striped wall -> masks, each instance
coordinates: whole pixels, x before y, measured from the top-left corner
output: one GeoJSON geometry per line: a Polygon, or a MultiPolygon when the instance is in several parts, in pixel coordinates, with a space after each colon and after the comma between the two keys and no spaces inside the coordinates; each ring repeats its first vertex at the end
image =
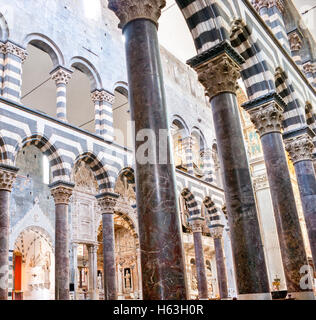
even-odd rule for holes
{"type": "Polygon", "coordinates": [[[100,92],[97,90],[96,90],[91,93],[91,98],[94,104],[95,108],[95,131],[97,135],[100,135],[101,133],[101,117],[100,100],[100,92]]]}
{"type": "MultiPolygon", "coordinates": [[[[273,5],[265,8],[259,13],[267,22],[266,24],[259,22],[254,8],[252,8],[248,1],[244,0],[235,1],[229,0],[218,1],[214,0],[178,0],[176,1],[182,12],[193,37],[198,54],[202,53],[206,50],[212,47],[226,39],[230,39],[232,45],[238,53],[244,57],[245,62],[242,66],[242,77],[245,84],[249,99],[252,100],[263,96],[276,90],[274,79],[274,73],[277,67],[281,67],[288,74],[289,82],[293,85],[288,91],[295,91],[297,96],[300,101],[311,101],[316,104],[315,90],[313,90],[314,80],[309,76],[312,86],[308,86],[308,82],[304,75],[300,73],[299,69],[292,58],[287,35],[285,31],[282,15],[282,2],[279,2],[277,6],[273,5]],[[243,26],[234,25],[236,20],[243,21],[243,26]],[[274,36],[267,31],[267,23],[270,28],[274,36]]],[[[291,125],[294,118],[291,115],[288,121],[291,125]]],[[[299,113],[304,115],[304,110],[300,110],[299,113]]],[[[300,122],[295,125],[300,126],[300,122]]]]}
{"type": "Polygon", "coordinates": [[[204,205],[207,211],[209,224],[208,226],[211,228],[214,227],[212,228],[219,226],[223,226],[221,223],[221,216],[220,212],[216,206],[214,201],[213,201],[211,197],[207,197],[204,201],[204,205]]]}
{"type": "Polygon", "coordinates": [[[288,80],[284,72],[281,68],[277,68],[275,77],[276,85],[276,90],[278,94],[282,97],[286,104],[286,107],[284,111],[284,121],[283,125],[285,133],[291,131],[304,127],[306,123],[305,116],[305,110],[303,106],[301,106],[293,86],[288,80]]]}
{"type": "Polygon", "coordinates": [[[12,292],[14,287],[13,280],[14,282],[13,273],[13,262],[14,264],[13,257],[13,250],[9,250],[9,263],[8,267],[9,271],[8,276],[8,300],[12,300],[12,292]]]}
{"type": "Polygon", "coordinates": [[[103,89],[100,93],[100,133],[103,138],[107,141],[113,141],[114,136],[113,123],[113,106],[115,99],[114,95],[110,93],[103,89]]]}

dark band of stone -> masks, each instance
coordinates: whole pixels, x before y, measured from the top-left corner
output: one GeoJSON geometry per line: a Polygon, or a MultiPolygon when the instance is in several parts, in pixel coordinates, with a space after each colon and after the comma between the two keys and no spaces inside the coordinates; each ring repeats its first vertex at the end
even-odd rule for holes
{"type": "Polygon", "coordinates": [[[242,103],[242,108],[246,110],[247,111],[258,108],[262,106],[270,103],[274,101],[281,107],[284,109],[286,106],[286,104],[283,99],[279,94],[274,91],[267,94],[252,100],[243,104],[242,103]]]}
{"type": "Polygon", "coordinates": [[[53,183],[48,186],[51,190],[52,189],[59,187],[74,188],[75,186],[75,184],[69,182],[61,181],[57,181],[53,183]]]}
{"type": "Polygon", "coordinates": [[[195,68],[204,63],[217,57],[218,56],[222,55],[223,53],[227,53],[227,55],[231,57],[234,61],[240,65],[244,63],[245,61],[235,50],[229,43],[227,40],[226,40],[198,55],[187,61],[187,64],[193,68],[195,68]]]}
{"type": "Polygon", "coordinates": [[[19,168],[9,165],[5,164],[0,164],[0,169],[2,169],[6,171],[11,171],[9,172],[17,173],[19,170],[19,168]]]}
{"type": "Polygon", "coordinates": [[[105,197],[107,197],[117,199],[119,198],[119,194],[108,192],[107,192],[100,194],[96,195],[96,196],[97,199],[101,199],[105,197]]]}
{"type": "MultiPolygon", "coordinates": [[[[300,129],[291,131],[283,134],[283,139],[285,140],[299,136],[306,134],[307,134],[312,138],[314,138],[316,136],[312,129],[309,127],[307,126],[300,129]]],[[[316,154],[313,155],[316,156],[316,154]]]]}

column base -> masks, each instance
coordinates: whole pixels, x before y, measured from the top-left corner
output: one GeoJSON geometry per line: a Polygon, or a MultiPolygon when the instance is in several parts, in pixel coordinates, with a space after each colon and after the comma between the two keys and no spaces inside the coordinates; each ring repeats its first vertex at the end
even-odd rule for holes
{"type": "Polygon", "coordinates": [[[315,300],[315,296],[313,292],[312,291],[309,291],[305,292],[292,292],[288,293],[287,298],[290,298],[298,300],[315,300]]]}
{"type": "Polygon", "coordinates": [[[244,294],[238,295],[238,300],[272,300],[272,298],[271,293],[259,293],[257,294],[244,294]]]}

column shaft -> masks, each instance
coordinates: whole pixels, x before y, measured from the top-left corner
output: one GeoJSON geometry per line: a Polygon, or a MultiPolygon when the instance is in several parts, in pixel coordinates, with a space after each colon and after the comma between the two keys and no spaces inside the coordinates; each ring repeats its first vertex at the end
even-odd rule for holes
{"type": "Polygon", "coordinates": [[[96,249],[94,246],[90,246],[88,249],[89,255],[89,290],[90,300],[97,300],[97,291],[96,293],[97,287],[97,263],[96,258],[97,260],[96,253],[96,249]]]}
{"type": "Polygon", "coordinates": [[[56,204],[55,211],[56,218],[55,233],[55,297],[56,300],[69,300],[69,263],[68,240],[68,204],[56,204]]]}
{"type": "Polygon", "coordinates": [[[228,292],[227,277],[223,251],[222,238],[214,238],[215,251],[216,257],[216,261],[217,275],[219,287],[220,297],[222,299],[224,299],[228,298],[228,292]]]}
{"type": "Polygon", "coordinates": [[[115,246],[114,225],[114,221],[113,214],[102,214],[103,230],[103,262],[104,284],[104,294],[105,300],[117,300],[117,286],[116,282],[115,259],[115,246]]]}
{"type": "Polygon", "coordinates": [[[261,139],[267,172],[275,215],[279,238],[281,252],[285,274],[288,292],[293,294],[303,291],[300,287],[300,282],[301,276],[299,272],[300,268],[307,264],[307,259],[302,235],[293,191],[283,144],[282,137],[280,132],[274,132],[263,135],[261,139]]]}
{"type": "Polygon", "coordinates": [[[194,241],[195,254],[196,268],[198,284],[199,298],[204,300],[209,298],[208,297],[208,290],[206,272],[204,258],[204,256],[202,238],[202,233],[201,231],[199,232],[195,232],[193,233],[194,241]]]}
{"type": "Polygon", "coordinates": [[[223,169],[223,178],[227,209],[229,216],[229,221],[231,232],[234,261],[236,268],[236,280],[240,298],[251,298],[251,294],[255,298],[270,298],[270,293],[266,266],[255,202],[250,173],[247,159],[247,155],[243,140],[236,95],[229,93],[224,93],[214,97],[211,102],[221,165],[223,169]]]}
{"type": "Polygon", "coordinates": [[[311,249],[313,258],[314,266],[316,266],[316,186],[315,171],[313,166],[313,162],[311,160],[307,161],[301,161],[294,164],[296,175],[297,176],[300,193],[301,200],[305,217],[306,225],[308,232],[311,249]]]}
{"type": "Polygon", "coordinates": [[[151,20],[139,19],[128,23],[123,30],[126,41],[126,52],[130,94],[130,100],[132,117],[135,122],[136,140],[135,146],[136,152],[136,170],[137,200],[141,255],[143,287],[143,296],[144,300],[186,299],[186,288],[184,267],[183,250],[181,240],[180,221],[177,212],[177,201],[175,187],[174,169],[170,162],[170,139],[168,138],[166,145],[162,145],[168,160],[166,164],[159,162],[159,143],[150,143],[149,151],[152,155],[152,159],[144,165],[137,155],[137,150],[144,143],[136,138],[143,128],[148,129],[158,137],[161,129],[168,130],[164,89],[156,26],[151,20]]]}
{"type": "Polygon", "coordinates": [[[8,300],[8,273],[9,269],[8,265],[9,259],[9,211],[10,195],[10,191],[6,190],[0,190],[0,300],[8,300]]]}

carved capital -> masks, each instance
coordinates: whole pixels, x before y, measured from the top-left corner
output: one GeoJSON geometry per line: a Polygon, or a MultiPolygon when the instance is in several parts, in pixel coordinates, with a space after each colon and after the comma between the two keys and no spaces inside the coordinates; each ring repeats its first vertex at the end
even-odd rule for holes
{"type": "Polygon", "coordinates": [[[153,21],[157,25],[159,19],[161,14],[161,10],[166,6],[166,0],[140,0],[142,1],[136,0],[109,0],[108,8],[116,14],[120,21],[119,27],[123,29],[128,22],[138,19],[147,19],[153,21]]]}
{"type": "Polygon", "coordinates": [[[240,76],[240,68],[239,64],[230,57],[227,53],[224,53],[194,68],[198,75],[199,80],[205,88],[210,98],[211,99],[219,94],[224,93],[231,93],[236,94],[238,86],[237,81],[240,76]]]}
{"type": "Polygon", "coordinates": [[[283,118],[283,109],[277,103],[273,102],[269,104],[255,109],[249,110],[250,118],[253,124],[255,125],[257,133],[262,137],[263,135],[274,132],[281,132],[282,128],[283,118]]]}
{"type": "Polygon", "coordinates": [[[58,68],[58,69],[52,72],[51,75],[52,80],[55,81],[56,85],[63,84],[67,85],[69,82],[71,78],[71,72],[67,71],[66,70],[62,68],[58,68]]]}
{"type": "Polygon", "coordinates": [[[114,214],[114,209],[116,205],[119,195],[114,193],[103,193],[105,194],[97,195],[96,197],[99,205],[101,209],[101,213],[104,214],[114,214]]]}
{"type": "Polygon", "coordinates": [[[308,61],[305,65],[304,63],[303,69],[305,73],[306,74],[310,73],[314,73],[315,71],[315,65],[313,63],[309,62],[308,61]]]}
{"type": "Polygon", "coordinates": [[[255,9],[259,12],[262,8],[267,7],[265,8],[270,8],[274,6],[276,6],[279,10],[282,14],[283,13],[285,8],[283,0],[252,0],[252,3],[255,9]]]}
{"type": "Polygon", "coordinates": [[[55,203],[55,205],[60,204],[64,204],[68,205],[73,191],[73,187],[67,184],[56,184],[55,186],[51,187],[51,195],[53,196],[55,203]]]}
{"type": "Polygon", "coordinates": [[[22,63],[25,61],[28,55],[25,49],[22,48],[10,42],[5,42],[7,43],[2,43],[0,47],[1,53],[5,54],[9,54],[8,53],[16,56],[20,58],[22,63]]]}
{"type": "Polygon", "coordinates": [[[297,51],[301,50],[302,46],[302,40],[298,33],[296,32],[294,32],[290,34],[288,38],[289,39],[290,47],[291,51],[297,51]]]}
{"type": "Polygon", "coordinates": [[[12,170],[0,167],[0,190],[12,191],[12,188],[16,178],[17,174],[17,170],[12,170]]]}
{"type": "Polygon", "coordinates": [[[224,226],[217,226],[215,227],[210,227],[210,234],[213,239],[221,239],[223,236],[224,226]]]}
{"type": "Polygon", "coordinates": [[[313,157],[313,152],[314,146],[312,138],[306,133],[305,134],[288,139],[285,140],[286,149],[289,153],[291,159],[293,163],[294,164],[301,161],[312,161],[313,157]]]}
{"type": "Polygon", "coordinates": [[[202,232],[203,228],[203,227],[205,224],[205,219],[203,217],[199,216],[198,217],[194,216],[196,217],[192,217],[189,219],[189,223],[192,229],[193,233],[200,232],[202,232]]]}
{"type": "Polygon", "coordinates": [[[110,104],[113,105],[115,101],[115,96],[112,94],[104,90],[100,91],[100,96],[99,98],[101,102],[105,102],[110,104]]]}

